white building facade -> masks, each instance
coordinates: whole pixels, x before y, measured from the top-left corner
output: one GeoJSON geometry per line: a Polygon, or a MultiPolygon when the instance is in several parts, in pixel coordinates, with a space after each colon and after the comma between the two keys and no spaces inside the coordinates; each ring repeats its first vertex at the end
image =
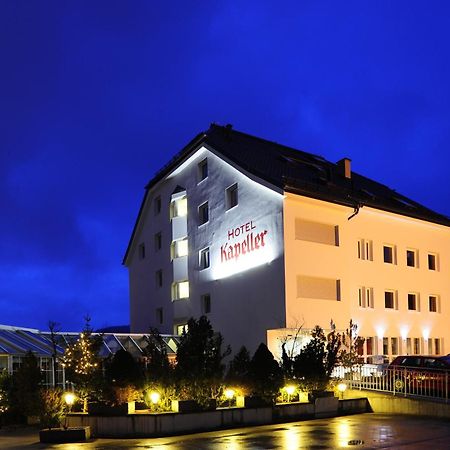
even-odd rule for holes
{"type": "Polygon", "coordinates": [[[317,324],[327,329],[332,318],[338,329],[346,329],[351,318],[358,326],[358,332],[365,340],[363,353],[368,362],[383,357],[386,361],[399,354],[445,354],[450,340],[448,298],[450,291],[449,263],[450,253],[450,220],[379,184],[352,172],[348,158],[334,164],[318,156],[292,149],[213,124],[208,131],[199,135],[150,181],[123,261],[129,270],[131,332],[143,333],[154,327],[166,334],[180,334],[190,317],[206,316],[235,352],[244,344],[253,352],[260,342],[266,342],[274,353],[279,355],[281,344],[297,334],[298,327],[307,332],[317,324]]]}

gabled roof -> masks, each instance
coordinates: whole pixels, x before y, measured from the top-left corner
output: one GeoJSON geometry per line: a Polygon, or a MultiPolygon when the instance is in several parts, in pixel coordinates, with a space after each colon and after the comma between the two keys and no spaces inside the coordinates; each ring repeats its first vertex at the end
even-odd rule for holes
{"type": "Polygon", "coordinates": [[[362,206],[367,206],[443,225],[450,226],[450,218],[435,212],[380,183],[353,172],[350,178],[345,177],[342,163],[333,163],[320,156],[285,146],[234,130],[230,125],[224,126],[212,124],[207,131],[199,134],[150,180],[146,187],[146,191],[123,262],[126,262],[143,208],[149,190],[187,159],[190,155],[203,145],[209,146],[249,173],[282,190],[314,198],[352,207],[356,210],[362,206]]]}

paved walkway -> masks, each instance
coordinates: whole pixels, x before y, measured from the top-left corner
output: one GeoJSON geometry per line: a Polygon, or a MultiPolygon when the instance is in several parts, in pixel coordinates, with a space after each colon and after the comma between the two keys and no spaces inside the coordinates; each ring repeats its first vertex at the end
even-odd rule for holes
{"type": "Polygon", "coordinates": [[[117,450],[140,449],[167,450],[259,450],[338,449],[342,448],[369,449],[446,450],[450,449],[450,421],[404,416],[397,416],[377,414],[357,415],[266,426],[244,428],[172,437],[147,439],[96,439],[86,443],[52,445],[38,443],[38,430],[34,429],[0,430],[0,449],[31,450],[35,449],[98,450],[117,450]]]}

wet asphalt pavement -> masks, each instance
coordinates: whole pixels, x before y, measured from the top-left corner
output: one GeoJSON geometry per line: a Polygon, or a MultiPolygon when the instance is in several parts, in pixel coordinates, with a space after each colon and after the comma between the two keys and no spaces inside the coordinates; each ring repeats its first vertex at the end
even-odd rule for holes
{"type": "Polygon", "coordinates": [[[173,450],[260,450],[335,449],[345,448],[362,449],[419,449],[446,450],[450,449],[450,421],[434,419],[376,414],[362,414],[335,418],[295,422],[266,426],[242,428],[171,437],[136,439],[95,439],[85,443],[69,444],[40,444],[37,429],[0,430],[0,449],[31,450],[36,449],[95,450],[126,450],[130,449],[173,450]]]}

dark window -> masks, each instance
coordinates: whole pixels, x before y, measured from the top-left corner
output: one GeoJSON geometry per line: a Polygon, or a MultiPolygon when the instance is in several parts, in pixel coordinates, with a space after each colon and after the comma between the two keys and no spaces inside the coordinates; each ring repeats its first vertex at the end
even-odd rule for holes
{"type": "Polygon", "coordinates": [[[436,270],[436,255],[432,254],[428,254],[428,266],[429,270],[436,270]]]}
{"type": "Polygon", "coordinates": [[[139,245],[139,257],[140,259],[144,259],[145,257],[145,243],[144,245],[143,243],[139,245]]]}
{"type": "Polygon", "coordinates": [[[200,270],[208,268],[210,265],[210,258],[209,247],[204,249],[199,252],[199,266],[200,270]]]}
{"type": "Polygon", "coordinates": [[[155,276],[156,286],[158,287],[162,287],[163,283],[163,277],[162,270],[159,270],[155,272],[155,276]]]}
{"type": "Polygon", "coordinates": [[[383,248],[383,252],[384,262],[393,264],[394,260],[394,256],[393,247],[388,246],[384,246],[383,248]]]}
{"type": "Polygon", "coordinates": [[[156,311],[156,315],[158,324],[163,324],[163,308],[157,308],[156,311]]]}
{"type": "Polygon", "coordinates": [[[407,266],[412,267],[416,267],[416,252],[413,250],[407,250],[407,254],[406,256],[407,262],[407,266]]]}
{"type": "Polygon", "coordinates": [[[198,178],[199,182],[207,178],[208,174],[208,167],[207,160],[205,157],[205,159],[201,161],[198,165],[198,178]]]}
{"type": "Polygon", "coordinates": [[[429,296],[429,311],[432,312],[437,312],[437,297],[435,296],[429,296]]]}
{"type": "Polygon", "coordinates": [[[238,187],[237,183],[233,185],[226,189],[226,208],[227,210],[232,208],[238,204],[238,187]]]}
{"type": "Polygon", "coordinates": [[[198,209],[199,217],[199,225],[201,225],[209,221],[209,215],[208,202],[206,202],[201,205],[200,205],[198,209]]]}
{"type": "Polygon", "coordinates": [[[154,211],[155,215],[159,214],[161,211],[161,197],[159,196],[155,198],[154,203],[154,211]]]}
{"type": "Polygon", "coordinates": [[[155,251],[159,251],[162,247],[162,236],[161,232],[157,233],[156,233],[154,237],[155,245],[155,251]]]}
{"type": "Polygon", "coordinates": [[[388,291],[386,291],[385,294],[385,308],[394,309],[394,292],[388,291]]]}
{"type": "Polygon", "coordinates": [[[416,310],[417,308],[417,299],[416,294],[408,294],[408,310],[416,310]]]}
{"type": "Polygon", "coordinates": [[[389,338],[385,337],[383,339],[383,355],[388,355],[389,349],[389,338]]]}
{"type": "Polygon", "coordinates": [[[211,301],[210,294],[205,294],[201,296],[202,306],[202,310],[204,314],[207,314],[211,312],[211,301]]]}

